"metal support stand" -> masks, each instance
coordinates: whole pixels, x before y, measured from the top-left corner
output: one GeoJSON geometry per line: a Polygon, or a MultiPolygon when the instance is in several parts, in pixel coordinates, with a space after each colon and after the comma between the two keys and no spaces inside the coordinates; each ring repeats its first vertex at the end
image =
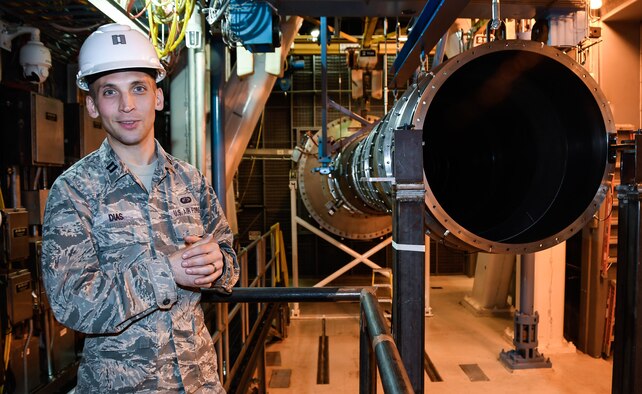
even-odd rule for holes
{"type": "Polygon", "coordinates": [[[621,158],[621,183],[616,189],[619,202],[618,221],[617,280],[615,321],[615,335],[613,364],[612,393],[617,394],[631,393],[636,394],[642,393],[642,375],[639,371],[642,366],[642,352],[641,343],[637,340],[642,338],[642,319],[639,314],[638,306],[642,305],[642,275],[639,268],[642,257],[640,247],[640,200],[641,192],[639,188],[642,178],[642,161],[639,157],[642,152],[642,135],[635,134],[635,150],[623,150],[621,158]]]}
{"type": "Polygon", "coordinates": [[[520,309],[515,312],[514,321],[514,338],[513,343],[516,349],[508,351],[502,351],[500,354],[500,359],[505,365],[511,369],[523,369],[546,368],[553,367],[549,359],[544,357],[537,349],[538,343],[538,329],[539,315],[534,309],[534,273],[535,255],[532,253],[522,255],[520,266],[521,267],[520,278],[520,309]]]}
{"type": "Polygon", "coordinates": [[[393,208],[393,293],[392,332],[415,393],[424,393],[424,347],[425,342],[424,277],[425,264],[424,215],[425,206],[424,197],[425,192],[423,180],[422,130],[401,129],[395,131],[395,155],[393,160],[395,183],[395,200],[393,208]]]}
{"type": "MultiPolygon", "coordinates": [[[[291,178],[289,183],[290,191],[291,214],[292,232],[291,236],[292,248],[292,260],[293,282],[293,287],[299,287],[298,260],[298,226],[302,226],[312,233],[323,239],[332,245],[352,256],[354,259],[327,277],[315,284],[314,287],[321,287],[325,286],[352,268],[360,263],[364,263],[373,269],[381,269],[381,267],[368,258],[388,246],[392,241],[392,237],[388,237],[364,253],[361,254],[342,243],[336,240],[298,216],[297,212],[296,197],[297,184],[295,179],[291,178]]],[[[294,303],[291,307],[291,317],[298,318],[300,314],[299,303],[294,303]]]]}

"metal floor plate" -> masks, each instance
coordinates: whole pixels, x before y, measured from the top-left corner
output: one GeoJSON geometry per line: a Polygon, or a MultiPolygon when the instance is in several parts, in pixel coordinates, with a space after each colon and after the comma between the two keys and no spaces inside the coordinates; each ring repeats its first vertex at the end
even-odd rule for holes
{"type": "Polygon", "coordinates": [[[267,351],[265,355],[266,361],[266,366],[281,366],[281,355],[279,351],[267,351]]]}
{"type": "Polygon", "coordinates": [[[481,369],[478,364],[459,364],[460,367],[466,374],[472,382],[481,381],[488,381],[490,380],[481,369]]]}
{"type": "Polygon", "coordinates": [[[269,385],[270,388],[290,388],[291,369],[273,369],[271,375],[269,385]]]}

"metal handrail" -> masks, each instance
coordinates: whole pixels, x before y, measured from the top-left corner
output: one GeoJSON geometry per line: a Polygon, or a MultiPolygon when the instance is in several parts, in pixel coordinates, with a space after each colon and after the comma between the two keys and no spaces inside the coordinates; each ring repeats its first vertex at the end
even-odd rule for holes
{"type": "MultiPolygon", "coordinates": [[[[273,228],[236,253],[240,268],[239,284],[244,287],[256,288],[275,285],[275,245],[277,233],[277,229],[273,228]],[[251,252],[255,252],[256,276],[248,278],[248,266],[251,252]],[[269,247],[269,259],[266,255],[269,247]],[[269,284],[267,278],[270,278],[269,284]]],[[[216,307],[216,321],[211,334],[217,353],[218,369],[219,377],[222,382],[226,380],[226,376],[240,361],[240,357],[233,361],[230,353],[230,324],[236,317],[241,319],[241,345],[246,346],[251,330],[250,306],[246,303],[239,303],[230,308],[228,303],[218,303],[216,307]]],[[[203,290],[203,296],[207,297],[208,290],[203,290]]],[[[258,311],[260,315],[261,305],[258,311]]]]}
{"type": "MultiPolygon", "coordinates": [[[[366,394],[376,393],[376,383],[377,371],[375,363],[380,372],[382,384],[385,393],[413,393],[412,386],[381,308],[372,288],[235,288],[231,294],[223,294],[210,289],[202,289],[202,301],[216,303],[271,303],[360,301],[360,394],[366,394]]],[[[255,349],[249,354],[243,353],[242,357],[246,362],[245,366],[253,370],[256,366],[256,354],[260,351],[255,349]]],[[[264,332],[255,328],[252,330],[256,332],[258,337],[264,337],[264,332]]],[[[254,341],[254,346],[264,346],[263,341],[254,341]]],[[[274,318],[274,314],[269,314],[268,320],[274,318]]],[[[257,322],[257,326],[262,323],[265,328],[265,321],[257,322]]]]}
{"type": "Polygon", "coordinates": [[[373,293],[364,289],[361,293],[360,301],[362,318],[360,338],[360,394],[376,393],[376,371],[371,360],[375,359],[380,372],[382,385],[385,393],[413,393],[412,385],[396,345],[390,331],[379,302],[373,293]]]}

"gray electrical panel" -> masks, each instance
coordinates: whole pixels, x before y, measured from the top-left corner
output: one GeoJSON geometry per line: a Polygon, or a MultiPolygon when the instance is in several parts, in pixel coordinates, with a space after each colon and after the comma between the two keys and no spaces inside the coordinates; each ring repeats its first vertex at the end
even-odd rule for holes
{"type": "Polygon", "coordinates": [[[0,214],[2,215],[3,223],[1,227],[2,245],[4,245],[4,258],[9,262],[24,260],[29,257],[29,250],[28,213],[24,208],[18,208],[12,209],[8,209],[0,210],[0,214]]]}
{"type": "Polygon", "coordinates": [[[25,269],[9,272],[6,277],[6,288],[7,310],[11,323],[15,325],[21,322],[33,318],[33,304],[31,277],[31,273],[25,269]]]}
{"type": "Polygon", "coordinates": [[[63,165],[65,162],[64,149],[64,104],[59,100],[35,94],[31,94],[31,105],[32,159],[32,164],[37,165],[63,165]]]}

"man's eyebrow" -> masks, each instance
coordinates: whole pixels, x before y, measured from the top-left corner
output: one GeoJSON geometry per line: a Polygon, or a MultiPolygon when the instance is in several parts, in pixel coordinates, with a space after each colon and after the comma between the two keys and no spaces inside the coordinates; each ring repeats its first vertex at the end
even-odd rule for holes
{"type": "Polygon", "coordinates": [[[145,85],[149,85],[148,81],[144,80],[146,79],[143,79],[139,80],[131,81],[130,86],[135,85],[143,84],[145,85]]]}
{"type": "MultiPolygon", "coordinates": [[[[136,85],[139,85],[144,84],[142,85],[150,86],[150,84],[146,81],[143,79],[139,80],[130,81],[129,86],[132,87],[136,85]]],[[[112,88],[117,88],[117,84],[107,82],[103,84],[98,87],[99,89],[112,88]]]]}
{"type": "Polygon", "coordinates": [[[115,85],[111,83],[107,83],[103,84],[99,86],[98,87],[99,90],[106,88],[111,88],[115,87],[115,85]]]}

